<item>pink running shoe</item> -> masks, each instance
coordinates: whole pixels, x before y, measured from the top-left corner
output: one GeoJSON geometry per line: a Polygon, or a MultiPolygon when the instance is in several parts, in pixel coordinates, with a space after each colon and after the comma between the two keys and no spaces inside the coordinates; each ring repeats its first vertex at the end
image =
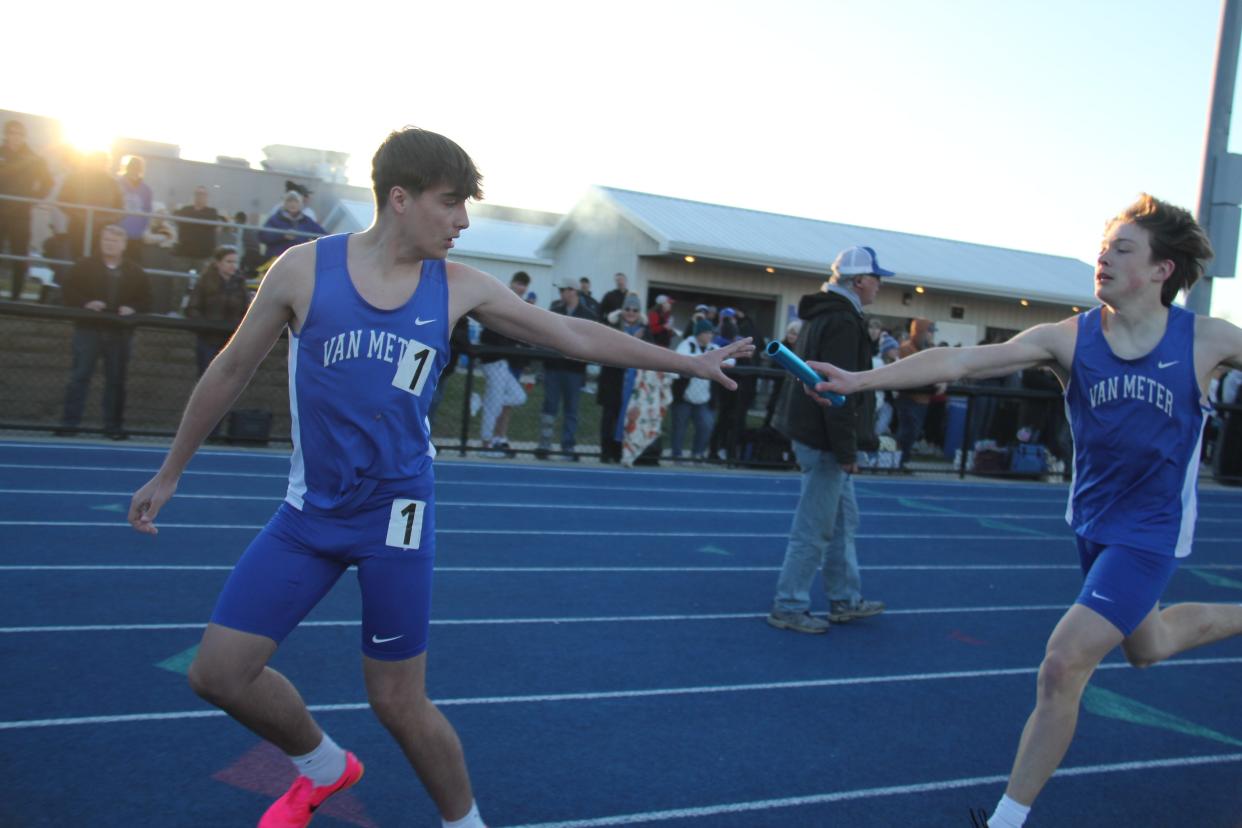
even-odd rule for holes
{"type": "Polygon", "coordinates": [[[329,785],[315,786],[307,776],[299,775],[287,792],[273,803],[259,821],[258,828],[302,828],[310,823],[316,810],[331,796],[355,785],[363,777],[364,767],[352,752],[347,751],[345,770],[337,781],[329,785]]]}

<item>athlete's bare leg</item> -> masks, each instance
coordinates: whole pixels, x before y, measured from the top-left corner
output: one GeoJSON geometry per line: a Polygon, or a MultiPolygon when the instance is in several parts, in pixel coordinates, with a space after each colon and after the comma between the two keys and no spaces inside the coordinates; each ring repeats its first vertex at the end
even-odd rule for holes
{"type": "Polygon", "coordinates": [[[1093,610],[1076,603],[1065,613],[1050,637],[1038,676],[1036,706],[1024,728],[1006,791],[1007,796],[1023,805],[1030,806],[1064,757],[1075,731],[1081,696],[1093,672],[1105,656],[1123,640],[1121,631],[1093,610]]]}
{"type": "Polygon", "coordinates": [[[1174,604],[1162,610],[1156,606],[1122,645],[1128,660],[1136,667],[1146,667],[1184,651],[1242,633],[1242,606],[1227,604],[1197,603],[1174,604]]]}
{"type": "Polygon", "coordinates": [[[314,750],[322,740],[323,733],[312,717],[296,688],[280,673],[266,666],[277,647],[276,642],[269,638],[209,623],[188,673],[189,683],[199,696],[223,710],[254,733],[292,756],[304,755],[314,750]]]}
{"type": "Polygon", "coordinates": [[[380,721],[398,742],[444,819],[451,821],[462,819],[473,805],[473,794],[460,742],[452,726],[425,694],[426,652],[416,657],[400,661],[383,661],[363,656],[363,670],[370,705],[380,721]]]}

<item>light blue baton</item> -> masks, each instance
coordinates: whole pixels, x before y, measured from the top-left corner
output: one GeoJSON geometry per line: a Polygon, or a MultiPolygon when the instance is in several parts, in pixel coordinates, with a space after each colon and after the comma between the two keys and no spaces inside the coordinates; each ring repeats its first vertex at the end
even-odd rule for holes
{"type": "MultiPolygon", "coordinates": [[[[768,344],[765,350],[767,356],[782,366],[810,389],[814,390],[816,383],[826,381],[804,361],[779,341],[774,340],[768,344]]],[[[845,402],[845,396],[826,390],[818,393],[823,399],[828,400],[833,406],[842,406],[845,402]]]]}

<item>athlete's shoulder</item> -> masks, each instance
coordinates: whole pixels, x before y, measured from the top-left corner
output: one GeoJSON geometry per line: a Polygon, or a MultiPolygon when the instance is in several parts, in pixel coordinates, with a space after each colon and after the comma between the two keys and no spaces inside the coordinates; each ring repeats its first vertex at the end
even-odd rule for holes
{"type": "Polygon", "coordinates": [[[313,242],[290,247],[270,266],[262,281],[259,293],[267,295],[294,309],[301,309],[307,306],[314,287],[316,260],[316,246],[313,242]]]}

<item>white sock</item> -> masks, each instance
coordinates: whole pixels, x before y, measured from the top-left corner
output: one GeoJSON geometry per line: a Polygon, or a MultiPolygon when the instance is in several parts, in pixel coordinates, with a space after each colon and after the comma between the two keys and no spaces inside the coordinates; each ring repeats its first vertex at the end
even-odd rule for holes
{"type": "Polygon", "coordinates": [[[321,744],[309,753],[301,756],[291,756],[290,758],[300,774],[309,777],[317,787],[331,784],[337,781],[345,771],[346,761],[346,753],[325,732],[321,744]]]}
{"type": "Polygon", "coordinates": [[[988,822],[988,828],[1022,828],[1030,811],[1030,806],[1024,806],[1004,794],[999,802],[992,816],[988,822]]]}
{"type": "Polygon", "coordinates": [[[487,828],[482,820],[477,806],[477,802],[473,802],[470,810],[466,815],[459,819],[454,821],[450,821],[442,819],[442,824],[443,828],[487,828]]]}

